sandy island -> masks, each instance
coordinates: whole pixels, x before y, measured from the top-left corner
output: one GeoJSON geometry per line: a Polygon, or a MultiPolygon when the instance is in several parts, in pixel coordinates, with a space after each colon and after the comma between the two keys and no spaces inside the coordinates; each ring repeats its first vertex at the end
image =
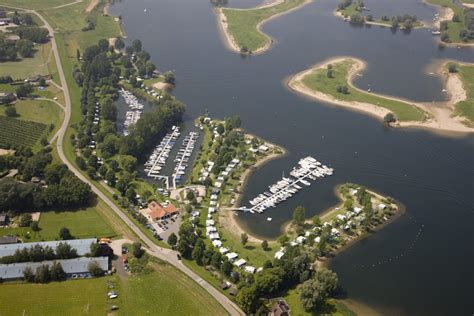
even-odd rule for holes
{"type": "MultiPolygon", "coordinates": [[[[474,132],[474,128],[468,127],[463,123],[464,119],[460,117],[453,117],[454,105],[461,101],[466,100],[466,93],[459,75],[448,73],[445,69],[446,61],[438,68],[438,74],[445,78],[448,100],[444,102],[434,102],[422,103],[380,94],[372,94],[380,97],[407,103],[411,104],[425,111],[431,115],[431,118],[422,122],[413,121],[396,123],[400,127],[409,127],[424,128],[443,133],[449,132],[466,133],[474,132]]],[[[348,83],[352,88],[364,93],[368,93],[352,85],[354,76],[365,69],[367,65],[364,61],[351,57],[336,57],[322,62],[308,69],[293,76],[286,81],[286,85],[293,91],[313,99],[340,106],[353,110],[365,113],[381,120],[390,110],[365,102],[349,101],[339,100],[332,96],[311,89],[302,83],[302,79],[307,75],[318,69],[326,68],[328,64],[335,64],[349,59],[355,62],[349,73],[348,83]]]]}
{"type": "MultiPolygon", "coordinates": [[[[226,17],[221,7],[215,9],[217,20],[218,28],[221,34],[221,38],[222,38],[225,45],[228,49],[234,52],[241,54],[240,48],[232,35],[228,30],[228,26],[226,17]]],[[[274,40],[273,38],[266,34],[261,30],[261,26],[265,23],[271,20],[280,16],[294,11],[313,1],[314,0],[305,0],[304,2],[297,6],[289,10],[275,14],[263,20],[257,24],[257,30],[267,38],[267,40],[264,46],[260,47],[256,50],[251,52],[252,55],[261,54],[270,49],[274,40]]],[[[284,0],[275,0],[250,9],[245,9],[229,8],[229,9],[242,11],[260,9],[268,7],[275,6],[284,2],[284,0]]]]}
{"type": "MultiPolygon", "coordinates": [[[[241,202],[246,185],[249,178],[254,172],[272,160],[284,157],[288,153],[286,149],[264,140],[264,145],[265,145],[275,150],[280,151],[280,153],[274,152],[258,160],[252,167],[245,170],[241,175],[239,179],[239,184],[236,191],[235,201],[231,207],[232,208],[237,208],[241,206],[240,203],[241,202]]],[[[238,213],[239,212],[227,210],[220,210],[219,215],[219,221],[220,225],[225,226],[228,232],[240,238],[240,234],[247,233],[250,242],[260,243],[264,240],[248,233],[246,229],[237,221],[238,213]]],[[[246,133],[244,138],[251,139],[255,137],[262,141],[259,137],[246,133]]]]}

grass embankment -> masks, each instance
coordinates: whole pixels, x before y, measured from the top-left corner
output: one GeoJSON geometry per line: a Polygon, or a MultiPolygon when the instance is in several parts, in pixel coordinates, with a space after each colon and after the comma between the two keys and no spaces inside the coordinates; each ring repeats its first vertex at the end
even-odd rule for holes
{"type": "Polygon", "coordinates": [[[246,47],[249,51],[254,52],[271,44],[271,38],[263,33],[259,29],[259,24],[272,17],[295,8],[304,4],[308,0],[283,0],[283,2],[279,4],[262,8],[250,9],[232,9],[226,8],[222,9],[222,13],[225,15],[227,22],[227,30],[233,38],[237,46],[241,48],[246,47]]]}
{"type": "Polygon", "coordinates": [[[447,20],[448,28],[445,32],[448,34],[450,42],[458,44],[461,43],[474,43],[474,40],[469,40],[466,42],[462,40],[459,34],[461,30],[466,29],[465,20],[464,8],[462,6],[458,5],[452,0],[426,0],[427,3],[438,6],[451,9],[455,15],[459,17],[459,22],[455,22],[451,20],[447,20]]]}
{"type": "Polygon", "coordinates": [[[308,89],[328,95],[338,100],[349,102],[361,102],[370,104],[384,108],[394,113],[399,121],[422,121],[426,119],[426,114],[414,105],[400,101],[382,97],[371,93],[365,92],[356,88],[350,83],[351,69],[356,65],[357,61],[352,59],[344,59],[344,60],[333,63],[333,74],[330,79],[327,75],[327,71],[326,67],[320,67],[316,68],[301,79],[301,81],[308,89]],[[346,94],[337,92],[337,86],[347,86],[349,91],[346,94]]]}
{"type": "Polygon", "coordinates": [[[464,88],[467,94],[467,100],[459,102],[455,105],[455,114],[466,118],[470,126],[474,126],[474,65],[457,64],[457,69],[460,77],[463,83],[464,88]]]}
{"type": "Polygon", "coordinates": [[[77,238],[102,237],[114,237],[118,235],[100,214],[98,208],[103,207],[100,205],[83,209],[54,212],[56,211],[47,211],[41,212],[39,226],[41,230],[36,233],[31,230],[31,228],[27,227],[4,228],[0,229],[0,236],[7,235],[17,236],[25,242],[54,240],[59,238],[59,230],[63,227],[68,227],[72,235],[77,238]]]}

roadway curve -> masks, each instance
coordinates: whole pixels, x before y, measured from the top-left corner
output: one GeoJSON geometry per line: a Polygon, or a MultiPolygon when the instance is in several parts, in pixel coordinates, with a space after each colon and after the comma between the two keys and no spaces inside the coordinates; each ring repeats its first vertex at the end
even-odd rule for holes
{"type": "Polygon", "coordinates": [[[64,107],[65,116],[62,124],[57,134],[57,149],[59,157],[78,178],[91,186],[93,192],[109,206],[129,227],[146,245],[149,249],[149,253],[154,256],[173,265],[195,281],[217,300],[227,311],[231,315],[236,316],[245,314],[238,306],[223,294],[203,279],[197,274],[184,265],[181,261],[177,259],[178,252],[176,251],[159,247],[136,226],[134,222],[127,217],[114,203],[74,166],[65,156],[63,146],[64,138],[71,116],[71,99],[58,51],[54,35],[54,30],[43,16],[36,11],[22,8],[12,7],[8,7],[13,9],[22,10],[33,13],[41,19],[48,30],[51,38],[52,48],[54,55],[60,78],[61,85],[63,89],[65,100],[65,109],[64,107]]]}

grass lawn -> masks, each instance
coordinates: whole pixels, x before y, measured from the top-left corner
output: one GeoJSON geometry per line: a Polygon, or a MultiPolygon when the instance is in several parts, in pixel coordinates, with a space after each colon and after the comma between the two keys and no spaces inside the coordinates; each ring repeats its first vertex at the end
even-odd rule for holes
{"type": "Polygon", "coordinates": [[[470,125],[474,125],[474,65],[458,65],[457,67],[465,89],[467,93],[467,99],[456,104],[455,107],[455,114],[465,117],[469,121],[470,125]]]}
{"type": "Polygon", "coordinates": [[[99,278],[97,279],[71,280],[60,282],[54,282],[47,284],[7,283],[0,285],[0,299],[3,303],[0,306],[0,315],[4,316],[13,315],[107,315],[107,278],[99,278]]]}
{"type": "Polygon", "coordinates": [[[373,94],[354,89],[348,83],[348,74],[355,61],[347,60],[333,64],[333,78],[328,78],[326,74],[326,69],[316,69],[302,79],[303,84],[312,90],[316,90],[334,97],[337,99],[345,101],[353,101],[370,103],[381,107],[386,108],[394,113],[399,121],[423,121],[426,117],[424,112],[413,105],[400,101],[392,100],[377,96],[373,94]],[[344,94],[336,92],[336,86],[343,85],[348,86],[349,92],[348,94],[344,94]]]}
{"type": "Polygon", "coordinates": [[[289,10],[302,4],[306,0],[284,0],[284,3],[269,7],[257,9],[247,9],[243,10],[239,9],[230,9],[226,8],[222,9],[223,14],[226,16],[228,25],[228,30],[231,34],[239,47],[247,47],[250,51],[254,51],[266,45],[271,39],[266,35],[257,30],[257,25],[264,20],[272,16],[289,10]]]}
{"type": "Polygon", "coordinates": [[[120,297],[118,314],[127,315],[144,315],[148,314],[157,315],[214,315],[218,316],[227,314],[224,308],[206,292],[203,288],[172,266],[164,263],[154,264],[155,272],[130,277],[125,279],[121,279],[118,290],[120,297]]]}
{"type": "Polygon", "coordinates": [[[9,235],[7,234],[17,235],[26,242],[30,241],[53,240],[58,239],[59,230],[63,227],[69,228],[72,235],[78,238],[101,237],[114,237],[118,235],[114,230],[101,215],[96,206],[72,211],[64,211],[60,212],[50,211],[42,212],[39,223],[40,231],[35,234],[29,227],[11,228],[0,228],[0,235],[9,235]],[[29,240],[26,236],[30,236],[29,240]]]}
{"type": "Polygon", "coordinates": [[[58,73],[57,72],[56,66],[50,62],[54,59],[51,52],[51,46],[50,42],[45,44],[36,44],[35,47],[36,51],[32,58],[24,58],[17,61],[12,61],[4,62],[0,63],[0,76],[4,76],[9,75],[15,80],[20,79],[24,79],[38,75],[45,75],[58,73]]]}
{"type": "Polygon", "coordinates": [[[356,316],[356,314],[349,309],[343,304],[335,300],[329,300],[327,304],[324,309],[318,312],[310,313],[305,311],[301,303],[299,296],[298,290],[299,289],[295,288],[290,290],[283,296],[285,300],[289,306],[291,315],[296,316],[326,315],[341,316],[356,316]]]}

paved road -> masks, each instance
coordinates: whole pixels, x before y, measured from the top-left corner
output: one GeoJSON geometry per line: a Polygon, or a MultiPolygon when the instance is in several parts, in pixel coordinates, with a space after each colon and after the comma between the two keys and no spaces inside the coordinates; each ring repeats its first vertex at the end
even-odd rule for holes
{"type": "Polygon", "coordinates": [[[35,11],[21,8],[9,7],[13,9],[29,11],[39,17],[43,22],[45,27],[48,29],[51,39],[52,48],[54,55],[60,78],[61,85],[63,89],[65,100],[65,109],[64,107],[65,117],[57,135],[57,150],[60,158],[77,177],[91,186],[93,192],[109,206],[130,228],[145,244],[149,249],[150,254],[173,265],[191,278],[200,285],[208,292],[232,315],[244,315],[243,311],[233,302],[223,294],[191,270],[184,265],[181,261],[177,259],[177,252],[172,250],[159,247],[138,228],[133,221],[128,218],[117,206],[88,179],[68,161],[64,153],[63,144],[65,135],[71,116],[71,101],[67,84],[59,55],[53,29],[42,15],[35,11]]]}

